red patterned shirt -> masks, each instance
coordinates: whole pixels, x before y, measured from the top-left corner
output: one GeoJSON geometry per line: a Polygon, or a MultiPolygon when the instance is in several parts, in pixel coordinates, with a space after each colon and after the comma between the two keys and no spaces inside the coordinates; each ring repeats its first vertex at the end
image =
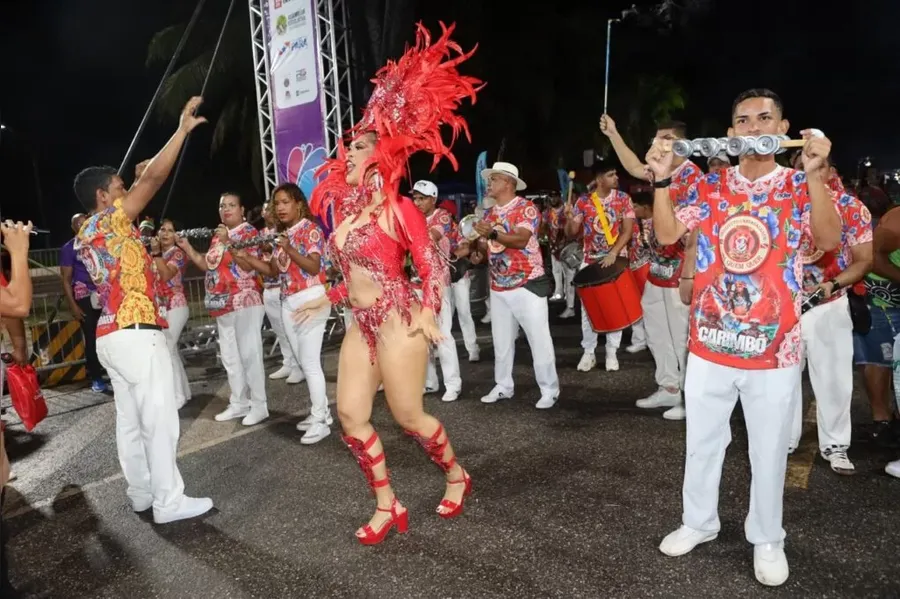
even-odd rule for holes
{"type": "Polygon", "coordinates": [[[436,208],[430,215],[426,216],[426,222],[429,229],[437,231],[441,237],[438,246],[442,253],[449,256],[450,252],[454,249],[458,242],[458,235],[457,226],[449,212],[441,208],[436,208]]]}
{"type": "MultiPolygon", "coordinates": [[[[207,270],[205,283],[206,287],[205,304],[211,316],[218,317],[243,308],[262,305],[260,278],[252,271],[247,271],[238,266],[224,244],[216,237],[206,255],[207,270]]],[[[248,241],[258,236],[258,231],[248,223],[242,223],[229,231],[230,242],[248,241]]],[[[260,257],[260,250],[258,246],[250,246],[246,252],[255,257],[260,257]]]]}
{"type": "MultiPolygon", "coordinates": [[[[804,236],[801,242],[801,253],[804,265],[802,285],[805,293],[812,293],[822,283],[832,280],[853,263],[851,248],[864,243],[871,243],[873,239],[872,217],[868,209],[857,198],[845,193],[834,197],[836,206],[842,221],[841,243],[838,248],[830,252],[818,250],[809,236],[804,236]]],[[[821,303],[830,302],[846,294],[846,288],[842,288],[821,303]]]]}
{"type": "Polygon", "coordinates": [[[781,167],[752,182],[742,176],[736,166],[704,177],[690,190],[676,214],[689,231],[699,228],[695,282],[691,310],[689,351],[699,357],[721,365],[742,369],[770,369],[798,365],[800,360],[800,327],[802,264],[799,248],[802,235],[809,235],[810,201],[805,173],[781,167]]]}
{"type": "Polygon", "coordinates": [[[183,276],[186,266],[186,255],[180,248],[175,245],[163,254],[163,258],[169,266],[176,269],[176,274],[165,283],[163,293],[167,301],[167,309],[171,310],[176,308],[187,307],[187,303],[183,286],[183,276]]]}
{"type": "Polygon", "coordinates": [[[537,237],[540,221],[540,213],[531,201],[521,197],[517,197],[503,206],[495,205],[487,209],[483,219],[501,232],[510,233],[521,227],[532,233],[524,249],[513,249],[488,239],[488,256],[492,290],[503,291],[521,287],[531,280],[544,275],[543,259],[537,237]]]}
{"type": "MultiPolygon", "coordinates": [[[[281,289],[281,282],[280,277],[276,277],[262,276],[264,289],[281,289]]],[[[266,262],[270,262],[273,255],[274,249],[272,245],[266,244],[267,245],[261,248],[261,259],[266,262]]],[[[260,232],[261,235],[265,236],[278,234],[278,229],[271,227],[264,227],[260,232]]]]}
{"type": "MultiPolygon", "coordinates": [[[[603,208],[614,244],[621,231],[622,223],[627,219],[636,219],[630,196],[623,192],[614,189],[608,196],[600,199],[596,193],[579,197],[574,206],[573,215],[582,217],[584,261],[588,264],[599,262],[609,253],[611,247],[605,235],[601,220],[598,216],[595,204],[597,200],[603,208]]],[[[627,257],[629,248],[624,247],[620,255],[627,257]]]]}
{"type": "Polygon", "coordinates": [[[634,221],[632,238],[629,245],[629,265],[632,270],[637,270],[649,263],[651,256],[651,239],[653,238],[652,219],[636,219],[634,221]]]}
{"type": "Polygon", "coordinates": [[[75,248],[98,290],[102,306],[102,312],[97,325],[97,338],[139,324],[168,327],[163,313],[160,309],[157,294],[159,280],[155,264],[144,247],[138,231],[122,207],[122,199],[117,199],[113,205],[93,215],[86,220],[76,238],[75,248]]]}
{"type": "MultiPolygon", "coordinates": [[[[648,282],[659,287],[670,288],[678,287],[684,264],[685,250],[685,240],[680,240],[674,244],[663,246],[658,243],[653,234],[650,241],[650,269],[648,275],[648,282]]],[[[669,189],[671,199],[676,208],[684,202],[688,191],[703,175],[699,167],[691,161],[685,161],[674,171],[669,189]]]]}
{"type": "Polygon", "coordinates": [[[282,300],[294,294],[316,285],[325,285],[325,266],[324,262],[325,240],[322,230],[312,221],[304,218],[285,232],[291,246],[299,252],[301,256],[308,257],[317,253],[319,262],[319,272],[315,275],[308,273],[292,260],[286,251],[279,246],[275,247],[273,257],[280,275],[281,293],[282,300]]]}

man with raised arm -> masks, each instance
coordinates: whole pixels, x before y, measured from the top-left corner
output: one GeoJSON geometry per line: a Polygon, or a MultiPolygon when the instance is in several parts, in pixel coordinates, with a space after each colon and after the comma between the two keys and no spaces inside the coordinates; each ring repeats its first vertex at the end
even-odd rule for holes
{"type": "MultiPolygon", "coordinates": [[[[650,268],[641,301],[647,344],[655,360],[657,390],[648,397],[637,400],[636,407],[648,409],[666,407],[663,417],[670,420],[682,420],[686,417],[682,393],[686,367],[688,328],[688,308],[681,300],[679,294],[686,259],[685,252],[686,237],[668,245],[661,244],[652,230],[649,239],[650,268]]],[[[639,179],[650,180],[649,170],[626,144],[618,132],[614,121],[607,115],[602,115],[599,128],[608,137],[619,159],[630,174],[639,179]]],[[[688,189],[703,175],[699,167],[688,158],[675,156],[673,160],[672,184],[668,188],[670,200],[675,207],[685,200],[688,189]]],[[[655,139],[670,142],[686,137],[686,125],[679,121],[669,121],[658,124],[655,139]]]]}
{"type": "MultiPolygon", "coordinates": [[[[808,234],[820,250],[832,251],[841,243],[841,220],[825,183],[831,141],[804,131],[804,172],[778,166],[773,155],[742,155],[739,165],[704,177],[689,190],[685,202],[676,209],[669,191],[674,170],[672,149],[657,139],[646,158],[654,179],[654,228],[660,243],[669,245],[697,229],[697,259],[691,310],[690,339],[685,386],[686,412],[686,453],[683,492],[683,525],[663,539],[659,549],[668,556],[682,556],[701,544],[715,539],[721,527],[717,510],[719,485],[726,447],[731,440],[729,418],[740,396],[747,429],[752,476],[749,513],[744,524],[747,540],[754,545],[754,570],[758,582],[774,587],[787,581],[789,570],[783,547],[782,505],[790,427],[800,379],[800,324],[803,264],[800,252],[801,237],[808,234]]],[[[780,98],[770,90],[756,89],[741,93],[733,103],[730,136],[783,135],[789,128],[780,98]]]]}
{"type": "Polygon", "coordinates": [[[163,330],[167,324],[158,304],[156,265],[147,252],[133,223],[166,180],[190,132],[207,119],[194,115],[202,100],[195,96],[185,106],[176,132],[158,154],[138,171],[137,181],[126,191],[123,181],[112,167],[90,167],[79,173],[74,182],[75,196],[92,212],[77,235],[75,247],[99,292],[102,311],[97,327],[97,353],[112,382],[117,410],[116,434],[119,459],[128,486],[127,493],[135,512],[144,512],[152,507],[155,522],[159,524],[195,517],[209,511],[214,506],[209,498],[192,498],[184,495],[184,485],[176,463],[179,422],[175,400],[175,381],[171,357],[163,330]]]}

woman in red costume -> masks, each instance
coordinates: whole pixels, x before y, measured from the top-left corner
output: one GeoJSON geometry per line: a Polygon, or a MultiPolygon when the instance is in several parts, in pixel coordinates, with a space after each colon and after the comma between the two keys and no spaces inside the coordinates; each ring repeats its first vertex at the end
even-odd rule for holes
{"type": "Polygon", "coordinates": [[[453,29],[442,25],[443,35],[432,45],[429,33],[419,25],[416,46],[380,70],[374,81],[376,85],[361,122],[350,132],[351,145],[321,168],[326,175],[314,191],[310,208],[321,218],[334,207],[334,230],[326,248],[344,278],[323,297],[298,307],[293,317],[300,322],[336,305],[350,306],[355,320],[342,342],[338,370],[337,409],[346,442],[365,474],[378,502],[373,518],[355,533],[362,544],[379,544],[394,525],[402,533],[407,530],[408,514],[391,489],[382,444],[370,421],[374,397],[379,384],[383,383],[389,407],[396,421],[415,439],[446,475],[446,490],[436,512],[445,519],[461,514],[464,497],[471,491],[471,478],[458,462],[442,424],[423,410],[423,394],[429,345],[443,338],[436,322],[449,267],[432,242],[423,216],[410,199],[398,195],[409,155],[421,150],[435,155],[435,162],[445,155],[456,168],[456,161],[441,138],[440,125],[450,126],[454,140],[461,131],[468,135],[467,123],[455,113],[464,97],[474,99],[479,80],[459,75],[455,66],[469,58],[450,38],[453,29]],[[406,254],[410,253],[423,284],[422,300],[418,301],[403,267],[406,254]]]}

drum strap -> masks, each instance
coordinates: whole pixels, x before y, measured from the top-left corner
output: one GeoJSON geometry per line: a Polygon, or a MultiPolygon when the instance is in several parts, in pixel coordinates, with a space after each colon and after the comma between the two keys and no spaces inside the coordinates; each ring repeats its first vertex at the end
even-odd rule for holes
{"type": "Polygon", "coordinates": [[[599,197],[597,193],[595,192],[591,194],[591,199],[593,203],[602,227],[607,243],[610,248],[615,244],[617,237],[612,234],[606,214],[599,197]]]}

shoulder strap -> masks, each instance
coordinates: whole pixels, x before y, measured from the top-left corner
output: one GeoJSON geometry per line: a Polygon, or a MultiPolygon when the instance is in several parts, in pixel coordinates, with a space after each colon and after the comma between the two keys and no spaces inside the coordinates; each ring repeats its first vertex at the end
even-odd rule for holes
{"type": "Polygon", "coordinates": [[[602,229],[608,245],[610,248],[615,244],[617,237],[612,234],[606,214],[599,197],[597,193],[593,192],[590,197],[593,203],[600,221],[602,229]]]}

